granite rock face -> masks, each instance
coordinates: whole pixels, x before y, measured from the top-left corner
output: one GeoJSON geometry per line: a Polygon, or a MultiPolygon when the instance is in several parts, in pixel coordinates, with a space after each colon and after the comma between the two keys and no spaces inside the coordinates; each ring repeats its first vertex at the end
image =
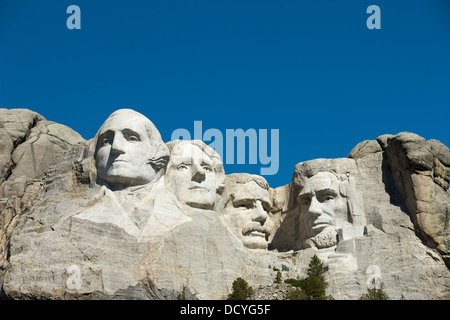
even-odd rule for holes
{"type": "Polygon", "coordinates": [[[63,125],[49,121],[40,115],[27,109],[0,109],[0,213],[0,266],[0,280],[7,262],[9,237],[15,227],[16,217],[30,208],[32,202],[41,196],[43,189],[44,182],[43,178],[44,174],[61,153],[70,149],[78,143],[85,140],[78,133],[63,125]]]}
{"type": "Polygon", "coordinates": [[[122,109],[112,114],[91,140],[86,141],[67,127],[49,122],[37,114],[27,110],[1,110],[2,183],[0,279],[1,297],[8,299],[195,299],[224,299],[231,290],[232,282],[240,276],[256,289],[255,299],[286,298],[286,286],[273,284],[279,271],[283,279],[305,277],[311,256],[317,255],[326,267],[327,293],[337,299],[358,299],[370,286],[384,284],[385,291],[393,299],[450,299],[449,242],[449,149],[436,140],[429,141],[410,133],[381,136],[374,140],[360,142],[346,159],[317,159],[298,163],[293,170],[292,180],[284,186],[272,189],[263,177],[243,173],[225,174],[221,160],[215,151],[201,141],[173,141],[164,143],[155,125],[146,117],[132,110],[122,109]]]}
{"type": "Polygon", "coordinates": [[[426,140],[418,135],[404,132],[387,139],[386,154],[397,186],[407,207],[417,231],[421,238],[427,242],[428,246],[436,248],[450,266],[450,195],[449,191],[450,171],[450,150],[438,140],[426,140]]]}

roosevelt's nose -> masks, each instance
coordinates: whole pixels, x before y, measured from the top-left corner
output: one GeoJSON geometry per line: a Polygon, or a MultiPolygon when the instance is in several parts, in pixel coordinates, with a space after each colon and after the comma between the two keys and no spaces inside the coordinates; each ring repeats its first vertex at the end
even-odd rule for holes
{"type": "Polygon", "coordinates": [[[262,205],[261,201],[257,200],[256,203],[255,207],[253,211],[252,217],[252,221],[258,222],[262,224],[266,221],[267,217],[267,213],[264,209],[262,205]]]}
{"type": "Polygon", "coordinates": [[[198,164],[194,163],[192,166],[192,176],[191,180],[193,181],[200,182],[204,180],[205,180],[205,174],[206,176],[205,169],[200,165],[202,164],[198,164]]]}

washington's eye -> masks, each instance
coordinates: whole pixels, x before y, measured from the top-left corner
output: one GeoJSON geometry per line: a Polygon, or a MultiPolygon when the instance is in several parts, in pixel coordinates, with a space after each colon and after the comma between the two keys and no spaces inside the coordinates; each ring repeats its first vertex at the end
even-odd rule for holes
{"type": "Polygon", "coordinates": [[[110,142],[109,138],[105,137],[101,139],[101,144],[104,145],[109,143],[110,142]]]}
{"type": "Polygon", "coordinates": [[[134,142],[140,141],[140,137],[138,133],[137,133],[132,130],[128,129],[124,129],[122,132],[123,136],[127,141],[134,142]]]}
{"type": "Polygon", "coordinates": [[[334,198],[334,196],[329,194],[327,196],[326,194],[323,198],[325,202],[326,201],[333,200],[334,198]]]}

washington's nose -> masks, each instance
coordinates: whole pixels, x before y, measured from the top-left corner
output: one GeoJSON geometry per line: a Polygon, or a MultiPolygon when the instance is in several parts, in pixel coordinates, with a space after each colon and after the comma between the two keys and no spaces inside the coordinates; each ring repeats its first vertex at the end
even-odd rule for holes
{"type": "Polygon", "coordinates": [[[120,154],[125,153],[125,138],[120,134],[115,134],[113,140],[111,147],[111,152],[114,154],[120,154]]]}
{"type": "Polygon", "coordinates": [[[194,163],[192,166],[192,176],[191,180],[194,181],[200,182],[204,180],[205,180],[205,169],[199,164],[194,163]]]}
{"type": "Polygon", "coordinates": [[[267,213],[264,209],[262,205],[261,201],[256,201],[256,203],[252,216],[252,220],[256,222],[260,222],[263,225],[267,218],[267,213]]]}

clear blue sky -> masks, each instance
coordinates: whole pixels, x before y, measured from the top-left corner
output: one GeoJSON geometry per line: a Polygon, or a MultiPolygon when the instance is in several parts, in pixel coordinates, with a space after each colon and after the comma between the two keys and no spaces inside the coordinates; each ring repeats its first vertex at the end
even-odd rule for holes
{"type": "MultiPolygon", "coordinates": [[[[202,121],[203,129],[216,128],[225,134],[225,129],[279,129],[279,169],[277,175],[265,176],[271,186],[276,187],[289,183],[296,163],[312,159],[345,157],[357,143],[387,133],[395,134],[402,131],[414,132],[428,139],[437,139],[450,147],[449,113],[450,105],[450,2],[445,0],[397,1],[365,0],[183,0],[114,1],[60,0],[0,0],[0,108],[28,108],[39,113],[49,120],[65,124],[81,134],[86,139],[91,139],[110,113],[119,108],[132,108],[151,118],[167,143],[176,128],[185,128],[193,134],[194,121],[202,121]],[[366,27],[367,7],[373,4],[381,8],[381,30],[370,30],[366,27]],[[68,30],[66,8],[73,3],[81,8],[81,30],[68,30]]],[[[260,173],[261,163],[254,165],[225,165],[226,173],[239,172],[260,173]]]]}

